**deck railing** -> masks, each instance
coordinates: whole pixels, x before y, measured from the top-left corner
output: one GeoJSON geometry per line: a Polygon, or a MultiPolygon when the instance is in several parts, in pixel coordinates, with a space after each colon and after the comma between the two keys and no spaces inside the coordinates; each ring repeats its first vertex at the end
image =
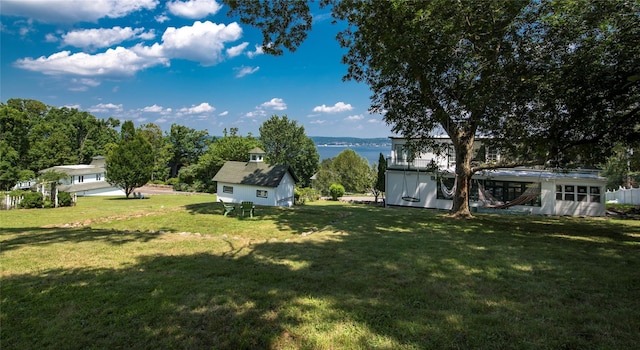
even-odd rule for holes
{"type": "Polygon", "coordinates": [[[394,169],[414,169],[425,170],[433,167],[432,161],[428,159],[416,159],[412,161],[409,161],[405,159],[399,159],[388,157],[387,160],[387,168],[394,169]]]}

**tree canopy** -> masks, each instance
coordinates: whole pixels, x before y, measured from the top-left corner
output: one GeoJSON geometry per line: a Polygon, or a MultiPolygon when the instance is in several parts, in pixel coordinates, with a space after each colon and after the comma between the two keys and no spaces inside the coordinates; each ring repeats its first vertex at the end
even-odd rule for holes
{"type": "Polygon", "coordinates": [[[22,174],[34,174],[41,170],[57,165],[74,164],[88,164],[94,156],[105,155],[107,145],[117,140],[118,133],[115,129],[121,123],[117,120],[111,118],[104,120],[98,119],[89,113],[66,107],[59,108],[48,106],[39,101],[24,99],[10,99],[5,103],[0,104],[0,150],[3,154],[0,167],[8,169],[1,177],[1,185],[5,188],[13,186],[18,180],[27,180],[22,174]]]}
{"type": "Polygon", "coordinates": [[[282,116],[273,115],[270,119],[266,120],[259,128],[261,142],[265,152],[267,162],[274,165],[279,164],[289,165],[301,182],[301,186],[305,187],[310,185],[310,178],[314,175],[318,168],[319,156],[316,146],[312,139],[305,135],[304,126],[298,125],[297,121],[289,119],[286,115],[282,116]]]}
{"type": "Polygon", "coordinates": [[[150,180],[154,165],[153,158],[154,160],[153,150],[151,145],[140,132],[136,132],[132,121],[125,121],[122,126],[120,139],[115,147],[110,150],[106,158],[106,179],[111,185],[119,187],[123,189],[127,198],[136,188],[144,185],[150,180]]]}
{"type": "MultiPolygon", "coordinates": [[[[345,78],[367,83],[372,90],[371,109],[383,113],[392,130],[410,139],[409,146],[416,151],[431,145],[430,137],[443,131],[451,138],[456,154],[456,187],[452,211],[457,216],[470,216],[468,200],[471,176],[478,170],[521,165],[572,166],[593,164],[609,152],[613,141],[637,139],[640,107],[638,62],[640,58],[640,3],[633,1],[517,1],[499,0],[487,2],[434,0],[428,1],[374,0],[370,1],[325,0],[320,2],[320,7],[330,7],[335,20],[346,22],[347,27],[337,36],[341,46],[349,50],[342,59],[348,66],[345,78]],[[472,164],[472,145],[477,135],[483,135],[501,149],[503,162],[491,164],[472,164]]],[[[252,24],[263,30],[265,47],[277,55],[284,49],[294,50],[304,39],[312,24],[309,6],[293,2],[256,2],[248,0],[229,0],[230,14],[241,16],[242,22],[252,24]]]]}

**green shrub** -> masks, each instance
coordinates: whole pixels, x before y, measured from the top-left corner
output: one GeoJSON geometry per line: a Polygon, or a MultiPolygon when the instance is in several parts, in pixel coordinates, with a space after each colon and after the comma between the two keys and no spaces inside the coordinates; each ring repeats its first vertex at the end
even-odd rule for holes
{"type": "Polygon", "coordinates": [[[25,192],[24,192],[22,201],[20,203],[20,208],[28,209],[31,208],[41,208],[44,206],[44,202],[42,193],[38,192],[34,192],[29,191],[25,192]]]}
{"type": "Polygon", "coordinates": [[[338,198],[344,196],[345,192],[343,185],[333,183],[329,188],[329,192],[331,196],[334,201],[338,200],[338,198]]]}
{"type": "Polygon", "coordinates": [[[308,187],[304,187],[306,188],[295,188],[294,196],[296,204],[303,204],[307,202],[307,201],[312,202],[320,199],[320,193],[318,190],[308,187]]]}
{"type": "Polygon", "coordinates": [[[72,206],[72,197],[70,193],[68,192],[59,192],[58,195],[58,205],[62,207],[72,206]]]}

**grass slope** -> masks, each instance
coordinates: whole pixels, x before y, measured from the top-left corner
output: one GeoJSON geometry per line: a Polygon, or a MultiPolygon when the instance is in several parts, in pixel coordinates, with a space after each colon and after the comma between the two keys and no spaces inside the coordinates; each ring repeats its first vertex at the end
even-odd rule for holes
{"type": "Polygon", "coordinates": [[[0,213],[2,266],[0,347],[8,349],[45,348],[88,348],[349,349],[510,348],[533,349],[564,348],[632,349],[640,342],[640,221],[622,220],[479,215],[474,220],[452,220],[435,211],[319,202],[292,208],[258,208],[256,218],[224,217],[213,195],[157,196],[144,200],[81,198],[77,207],[46,210],[16,210],[0,213]]]}

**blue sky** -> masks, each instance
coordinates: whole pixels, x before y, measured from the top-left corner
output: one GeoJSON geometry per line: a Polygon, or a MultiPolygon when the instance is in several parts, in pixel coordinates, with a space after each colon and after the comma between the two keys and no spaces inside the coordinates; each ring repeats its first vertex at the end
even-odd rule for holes
{"type": "Polygon", "coordinates": [[[259,135],[258,127],[272,115],[285,115],[303,125],[308,136],[389,137],[391,133],[381,116],[368,113],[370,91],[366,85],[352,81],[342,82],[348,67],[340,63],[344,52],[334,38],[340,27],[331,24],[328,10],[314,10],[314,28],[297,52],[277,56],[263,55],[261,47],[262,36],[258,30],[226,15],[228,9],[214,0],[1,0],[0,5],[1,20],[0,27],[1,38],[0,97],[3,103],[10,98],[36,99],[52,106],[66,106],[89,112],[99,118],[113,117],[123,120],[133,120],[135,124],[156,123],[166,130],[174,123],[200,130],[206,129],[212,135],[221,135],[224,128],[237,127],[241,135],[259,135]]]}

